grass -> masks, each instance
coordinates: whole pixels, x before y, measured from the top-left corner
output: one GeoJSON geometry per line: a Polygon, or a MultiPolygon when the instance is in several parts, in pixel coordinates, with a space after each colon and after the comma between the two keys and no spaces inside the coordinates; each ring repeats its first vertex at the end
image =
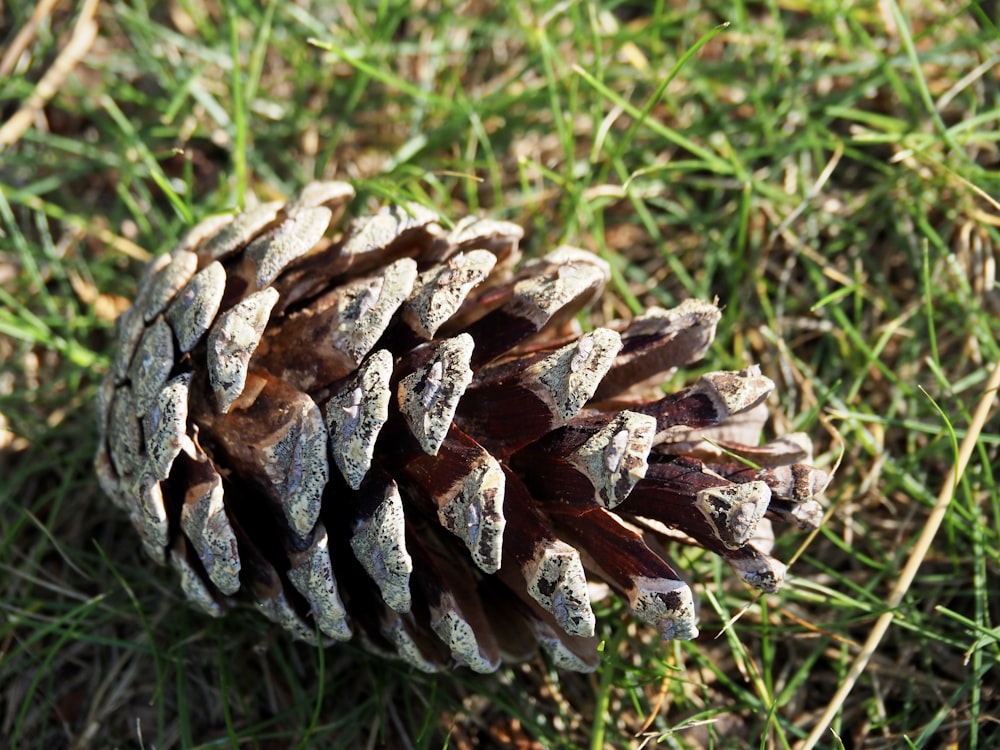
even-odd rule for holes
{"type": "Polygon", "coordinates": [[[880,615],[891,620],[816,747],[991,747],[1000,742],[1000,611],[1000,422],[994,410],[980,429],[969,425],[1000,352],[1000,295],[994,275],[999,243],[1000,40],[989,2],[787,0],[623,3],[412,3],[136,2],[100,3],[0,7],[0,143],[0,592],[0,735],[13,747],[562,747],[800,747],[846,678],[880,615]],[[719,337],[701,369],[735,368],[754,360],[779,384],[774,431],[805,430],[816,439],[818,464],[839,469],[825,497],[829,519],[813,539],[790,533],[778,540],[783,558],[799,555],[780,594],[754,599],[716,559],[689,552],[683,562],[702,604],[700,640],[660,644],[616,602],[601,603],[602,667],[588,677],[558,673],[540,660],[484,678],[463,672],[428,678],[346,646],[320,651],[288,641],[247,614],[211,621],[182,606],[176,580],[141,556],[127,520],[101,497],[92,473],[94,388],[109,362],[113,320],[133,293],[142,260],[170,248],[193,220],[258,199],[286,196],[313,177],[350,178],[361,208],[379,200],[416,199],[453,216],[482,211],[523,224],[529,253],[566,241],[597,251],[613,264],[614,280],[596,318],[716,295],[725,306],[719,337]],[[921,564],[896,605],[891,595],[909,555],[921,564]],[[953,485],[945,477],[970,432],[971,459],[953,485]],[[928,524],[941,521],[928,550],[916,546],[928,524]],[[940,492],[951,502],[931,514],[940,492]]]}

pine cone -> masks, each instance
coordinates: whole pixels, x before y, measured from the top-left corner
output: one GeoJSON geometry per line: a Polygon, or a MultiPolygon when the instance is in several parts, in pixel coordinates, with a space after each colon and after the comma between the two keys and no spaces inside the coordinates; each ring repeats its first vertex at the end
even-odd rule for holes
{"type": "Polygon", "coordinates": [[[154,259],[140,284],[135,304],[117,322],[118,353],[100,392],[100,444],[96,464],[103,489],[130,517],[149,556],[176,569],[186,596],[212,616],[246,600],[303,641],[360,639],[375,651],[398,655],[424,671],[458,663],[489,673],[504,659],[528,659],[541,645],[557,666],[586,672],[598,664],[589,580],[601,580],[626,599],[634,615],[670,639],[696,637],[696,607],[689,587],[665,560],[664,540],[679,540],[720,554],[752,587],[773,592],[782,581],[784,566],[769,556],[772,519],[813,527],[821,514],[813,497],[827,477],[808,465],[808,441],[790,438],[758,445],[772,383],[755,368],[706,374],[689,387],[666,397],[655,387],[670,370],[700,359],[713,338],[720,313],[714,304],[693,301],[580,334],[572,317],[600,294],[610,272],[603,260],[581,250],[562,246],[542,259],[519,263],[520,228],[505,222],[465,218],[447,232],[433,213],[417,205],[391,206],[335,232],[353,190],[344,183],[315,183],[289,204],[266,203],[241,215],[211,218],[195,227],[172,253],[154,259]]]}

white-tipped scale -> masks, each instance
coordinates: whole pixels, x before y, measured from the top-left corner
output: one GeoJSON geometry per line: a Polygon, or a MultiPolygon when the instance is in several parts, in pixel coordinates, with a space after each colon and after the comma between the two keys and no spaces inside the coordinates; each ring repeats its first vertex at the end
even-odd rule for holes
{"type": "Polygon", "coordinates": [[[324,407],[330,451],[336,465],[352,489],[357,490],[370,468],[378,435],[388,418],[391,393],[389,384],[393,367],[393,357],[388,350],[378,350],[371,355],[352,378],[334,394],[324,407]]]}
{"type": "Polygon", "coordinates": [[[236,536],[226,513],[224,505],[224,494],[221,477],[213,469],[209,479],[189,489],[181,510],[180,521],[182,529],[195,553],[201,561],[210,580],[225,595],[235,594],[240,588],[241,563],[236,536]]]}
{"type": "Polygon", "coordinates": [[[160,391],[143,420],[143,431],[150,470],[159,481],[167,478],[174,461],[184,445],[190,439],[187,435],[188,395],[192,377],[190,373],[185,373],[172,378],[160,391]]]}
{"type": "Polygon", "coordinates": [[[292,566],[288,569],[288,577],[293,586],[306,598],[310,605],[312,615],[322,633],[326,636],[338,641],[346,641],[351,638],[352,632],[348,619],[346,609],[341,598],[329,554],[327,533],[324,527],[318,524],[312,542],[306,550],[294,557],[292,566]]]}
{"type": "Polygon", "coordinates": [[[215,260],[195,275],[179,293],[167,309],[165,315],[173,330],[181,352],[186,353],[192,350],[206,333],[217,315],[223,296],[226,280],[226,273],[221,263],[215,260]]]}
{"type": "Polygon", "coordinates": [[[423,450],[430,455],[436,455],[450,428],[459,401],[472,379],[473,374],[469,364],[474,346],[472,337],[466,332],[455,337],[441,341],[431,361],[401,379],[397,393],[398,405],[411,431],[423,450]]]}
{"type": "Polygon", "coordinates": [[[273,229],[255,239],[245,250],[245,257],[253,261],[256,267],[256,283],[258,288],[262,288],[272,283],[277,276],[293,261],[310,251],[321,239],[329,226],[333,215],[330,209],[320,206],[301,208],[290,215],[273,229]]]}
{"type": "Polygon", "coordinates": [[[174,344],[172,334],[166,322],[161,318],[147,328],[140,341],[127,374],[131,381],[134,401],[135,416],[143,417],[156,399],[161,389],[169,377],[174,366],[174,344]]]}
{"type": "Polygon", "coordinates": [[[242,392],[245,386],[250,359],[259,344],[273,307],[278,298],[278,292],[272,288],[267,288],[249,295],[219,316],[208,335],[207,361],[209,381],[214,393],[219,411],[225,414],[242,392]]]}
{"type": "Polygon", "coordinates": [[[413,569],[413,562],[406,548],[405,537],[405,518],[402,500],[396,483],[390,480],[384,488],[383,498],[370,517],[358,523],[354,528],[350,543],[355,556],[365,570],[378,587],[385,603],[393,610],[400,613],[408,612],[411,608],[410,575],[413,569]]]}

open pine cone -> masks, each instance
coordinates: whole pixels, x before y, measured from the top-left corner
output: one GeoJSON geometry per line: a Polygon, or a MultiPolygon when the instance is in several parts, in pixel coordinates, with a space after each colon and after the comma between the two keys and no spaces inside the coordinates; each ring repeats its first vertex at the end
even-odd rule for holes
{"type": "Polygon", "coordinates": [[[216,216],[196,226],[173,252],[154,259],[141,282],[135,303],[117,322],[118,350],[100,393],[98,472],[104,491],[128,513],[149,556],[176,569],[187,597],[213,616],[244,600],[302,640],[345,640],[357,635],[371,649],[400,656],[424,671],[457,663],[488,673],[504,659],[528,659],[540,645],[558,667],[586,671],[598,664],[591,582],[601,580],[626,599],[634,615],[670,639],[696,636],[696,606],[688,586],[663,557],[666,539],[698,545],[722,556],[751,587],[773,592],[782,582],[784,566],[770,557],[771,519],[814,527],[821,513],[812,497],[827,481],[824,473],[809,466],[808,440],[790,437],[760,446],[765,400],[775,386],[756,369],[706,374],[689,387],[665,397],[656,387],[672,369],[700,359],[713,338],[720,311],[713,304],[693,301],[580,334],[572,317],[599,295],[610,274],[605,262],[582,250],[562,246],[541,259],[519,263],[517,225],[466,218],[448,232],[421,206],[391,206],[336,230],[353,190],[344,183],[314,183],[289,204],[266,203],[239,216],[216,216]]]}

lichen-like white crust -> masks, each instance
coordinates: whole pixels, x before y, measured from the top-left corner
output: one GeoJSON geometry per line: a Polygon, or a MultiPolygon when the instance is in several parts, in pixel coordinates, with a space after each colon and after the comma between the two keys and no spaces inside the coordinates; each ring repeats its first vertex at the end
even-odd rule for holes
{"type": "Polygon", "coordinates": [[[325,207],[304,207],[297,210],[276,227],[255,239],[246,249],[246,256],[256,264],[256,283],[259,289],[269,285],[287,265],[312,249],[324,234],[329,226],[332,216],[331,210],[325,207]]]}
{"type": "Polygon", "coordinates": [[[143,471],[135,480],[130,493],[140,501],[136,508],[138,517],[132,517],[144,540],[146,550],[153,559],[162,565],[166,547],[169,541],[169,523],[160,483],[148,469],[143,471]]]}
{"type": "Polygon", "coordinates": [[[127,384],[116,388],[110,403],[107,433],[107,443],[111,462],[118,476],[123,477],[136,475],[141,465],[141,449],[143,442],[141,424],[135,415],[135,406],[131,388],[127,384]]]}
{"type": "Polygon", "coordinates": [[[656,421],[654,417],[626,410],[617,415],[608,425],[596,433],[575,451],[567,457],[568,462],[591,480],[597,497],[604,506],[610,509],[619,505],[627,498],[638,481],[645,477],[648,467],[648,458],[656,433],[656,421]]]}
{"type": "Polygon", "coordinates": [[[384,333],[396,311],[410,293],[417,276],[417,264],[412,258],[403,258],[389,265],[378,275],[343,285],[338,292],[337,307],[338,324],[333,336],[333,344],[336,348],[349,354],[355,363],[360,363],[384,333]]]}
{"type": "Polygon", "coordinates": [[[585,660],[568,646],[555,630],[546,623],[536,619],[532,623],[535,634],[539,644],[557,668],[583,673],[589,673],[594,671],[600,662],[596,658],[591,661],[585,660]]]}
{"type": "Polygon", "coordinates": [[[390,481],[384,489],[383,499],[370,517],[356,524],[350,542],[354,555],[378,587],[387,606],[398,613],[406,613],[411,609],[410,576],[413,569],[412,559],[406,549],[405,536],[405,518],[401,496],[395,481],[390,481]]]}
{"type": "Polygon", "coordinates": [[[233,222],[237,215],[232,213],[208,215],[185,233],[174,251],[193,251],[207,239],[219,234],[225,226],[233,222]]]}
{"type": "Polygon", "coordinates": [[[190,280],[195,273],[198,263],[197,255],[187,251],[174,251],[168,264],[155,275],[150,284],[149,289],[145,297],[145,304],[143,308],[143,319],[147,324],[154,319],[173,300],[175,296],[190,280]]]}
{"type": "Polygon", "coordinates": [[[440,671],[439,666],[426,658],[415,640],[409,631],[408,620],[395,613],[390,612],[391,618],[388,622],[382,622],[381,633],[396,647],[397,655],[410,665],[425,673],[434,673],[440,671]]]}
{"type": "Polygon", "coordinates": [[[759,551],[752,545],[747,545],[741,549],[727,555],[726,559],[742,580],[755,589],[769,593],[776,592],[780,587],[785,577],[787,569],[783,563],[759,551]]]}
{"type": "Polygon", "coordinates": [[[330,560],[328,545],[328,535],[322,524],[318,524],[309,548],[303,553],[300,561],[288,569],[288,577],[292,584],[309,602],[312,614],[323,634],[337,641],[346,641],[351,638],[352,632],[330,560]]]}
{"type": "Polygon", "coordinates": [[[136,416],[143,417],[156,399],[161,389],[169,377],[174,365],[174,344],[172,334],[166,322],[161,318],[147,328],[140,341],[128,372],[131,382],[136,416]]]}
{"type": "Polygon", "coordinates": [[[754,536],[758,524],[766,512],[771,498],[770,488],[763,481],[754,481],[746,483],[715,487],[702,490],[697,493],[694,505],[717,531],[718,538],[728,549],[737,549],[744,545],[754,536]]]}
{"type": "Polygon", "coordinates": [[[201,245],[197,251],[200,256],[220,260],[243,247],[270,224],[276,220],[283,204],[279,201],[262,204],[236,216],[233,220],[222,226],[219,231],[201,245]]]}
{"type": "Polygon", "coordinates": [[[440,341],[433,359],[427,364],[401,379],[397,393],[398,405],[411,431],[423,450],[430,455],[436,455],[450,428],[458,403],[472,379],[473,373],[469,365],[474,347],[473,339],[469,334],[463,333],[458,336],[440,341]]]}
{"type": "Polygon", "coordinates": [[[190,489],[181,510],[180,523],[183,531],[203,565],[210,580],[225,595],[235,594],[240,588],[241,563],[236,536],[226,513],[224,505],[224,492],[221,478],[213,469],[211,479],[190,489]]]}
{"type": "Polygon", "coordinates": [[[350,380],[328,401],[324,408],[329,438],[330,451],[335,463],[351,488],[357,490],[370,468],[377,438],[389,415],[390,383],[393,367],[393,356],[386,350],[380,350],[373,353],[350,380]]]}
{"type": "Polygon", "coordinates": [[[469,216],[457,221],[449,236],[449,243],[456,246],[471,244],[491,250],[494,243],[501,242],[506,245],[516,243],[523,238],[524,231],[519,225],[509,222],[492,219],[469,216]]]}
{"type": "Polygon", "coordinates": [[[160,480],[166,479],[175,459],[180,452],[187,436],[188,397],[192,377],[189,372],[177,376],[169,381],[161,390],[144,418],[143,431],[150,469],[155,477],[160,480]]]}
{"type": "Polygon", "coordinates": [[[775,390],[774,382],[760,374],[759,366],[752,366],[737,372],[724,371],[708,373],[702,376],[692,388],[692,392],[700,392],[708,396],[717,407],[720,422],[727,417],[750,409],[759,404],[775,390]]]}
{"type": "Polygon", "coordinates": [[[506,520],[503,514],[503,501],[505,490],[505,477],[499,464],[493,456],[484,453],[471,469],[465,479],[447,493],[450,499],[439,507],[438,516],[441,525],[460,538],[466,545],[473,560],[480,569],[491,574],[500,568],[503,536],[506,520]]]}
{"type": "Polygon", "coordinates": [[[662,578],[636,577],[633,582],[633,588],[627,592],[630,606],[634,614],[641,620],[655,627],[664,639],[691,640],[697,636],[695,605],[692,593],[687,584],[682,581],[662,578]]]}
{"type": "Polygon", "coordinates": [[[355,230],[345,243],[341,253],[346,256],[362,255],[390,244],[404,232],[410,229],[428,225],[437,221],[439,217],[435,212],[415,203],[410,203],[403,205],[393,205],[384,207],[372,216],[357,223],[355,230]]]}
{"type": "Polygon", "coordinates": [[[219,412],[226,413],[245,387],[249,361],[259,343],[269,318],[270,313],[278,298],[278,292],[270,287],[249,295],[221,315],[212,327],[208,335],[207,359],[209,380],[214,392],[219,412]]]}
{"type": "Polygon", "coordinates": [[[305,208],[317,206],[340,206],[347,203],[355,194],[354,188],[348,183],[340,181],[313,181],[306,185],[295,198],[286,205],[285,213],[292,216],[305,208]]]}
{"type": "Polygon", "coordinates": [[[314,630],[305,623],[290,604],[284,592],[281,591],[273,597],[256,599],[255,604],[257,608],[263,615],[289,632],[293,638],[306,642],[312,645],[318,645],[319,641],[314,630]]]}
{"type": "MultiPolygon", "coordinates": [[[[567,265],[559,266],[555,273],[542,276],[533,276],[519,282],[514,287],[513,305],[517,315],[530,321],[539,328],[543,327],[559,310],[578,298],[599,292],[605,283],[605,272],[602,266],[594,262],[577,262],[567,265]]],[[[597,260],[595,256],[591,256],[592,260],[597,260]]]]}
{"type": "Polygon", "coordinates": [[[166,310],[165,315],[173,330],[181,353],[187,353],[201,340],[214,320],[222,300],[226,281],[226,276],[222,263],[214,261],[194,275],[166,310]]]}
{"type": "Polygon", "coordinates": [[[284,513],[292,529],[301,537],[306,537],[316,524],[319,517],[323,492],[329,479],[329,467],[327,455],[327,434],[320,408],[307,397],[296,402],[300,412],[287,422],[284,431],[275,433],[273,442],[258,446],[265,459],[263,466],[280,499],[284,513]]]}
{"type": "Polygon", "coordinates": [[[492,673],[499,667],[499,659],[492,659],[484,653],[474,628],[465,618],[452,595],[449,591],[443,595],[440,604],[436,607],[431,607],[430,625],[435,634],[444,642],[457,661],[480,673],[492,673]]]}
{"type": "Polygon", "coordinates": [[[131,307],[119,316],[115,323],[115,336],[118,346],[110,370],[110,378],[117,385],[121,385],[128,376],[128,370],[135,353],[136,347],[146,329],[141,315],[136,307],[131,307]]]}
{"type": "Polygon", "coordinates": [[[527,368],[524,379],[543,400],[553,406],[555,414],[562,423],[574,417],[591,397],[621,348],[621,341],[618,333],[609,329],[599,328],[582,336],[578,340],[559,349],[551,355],[527,368]]]}
{"type": "Polygon", "coordinates": [[[485,250],[473,250],[466,253],[459,253],[440,265],[432,267],[418,276],[411,295],[402,308],[402,317],[417,334],[427,339],[433,338],[439,327],[456,313],[470,291],[487,277],[496,264],[496,256],[485,250]]]}
{"type": "Polygon", "coordinates": [[[183,545],[171,549],[169,561],[171,565],[178,574],[180,579],[181,587],[187,599],[196,605],[204,612],[213,617],[221,617],[224,613],[224,609],[214,598],[199,575],[186,559],[183,545]]]}
{"type": "Polygon", "coordinates": [[[594,635],[596,619],[590,604],[586,575],[578,551],[561,540],[546,540],[537,545],[531,562],[522,568],[527,585],[527,590],[534,600],[553,616],[561,628],[571,635],[586,637],[594,635]]]}

